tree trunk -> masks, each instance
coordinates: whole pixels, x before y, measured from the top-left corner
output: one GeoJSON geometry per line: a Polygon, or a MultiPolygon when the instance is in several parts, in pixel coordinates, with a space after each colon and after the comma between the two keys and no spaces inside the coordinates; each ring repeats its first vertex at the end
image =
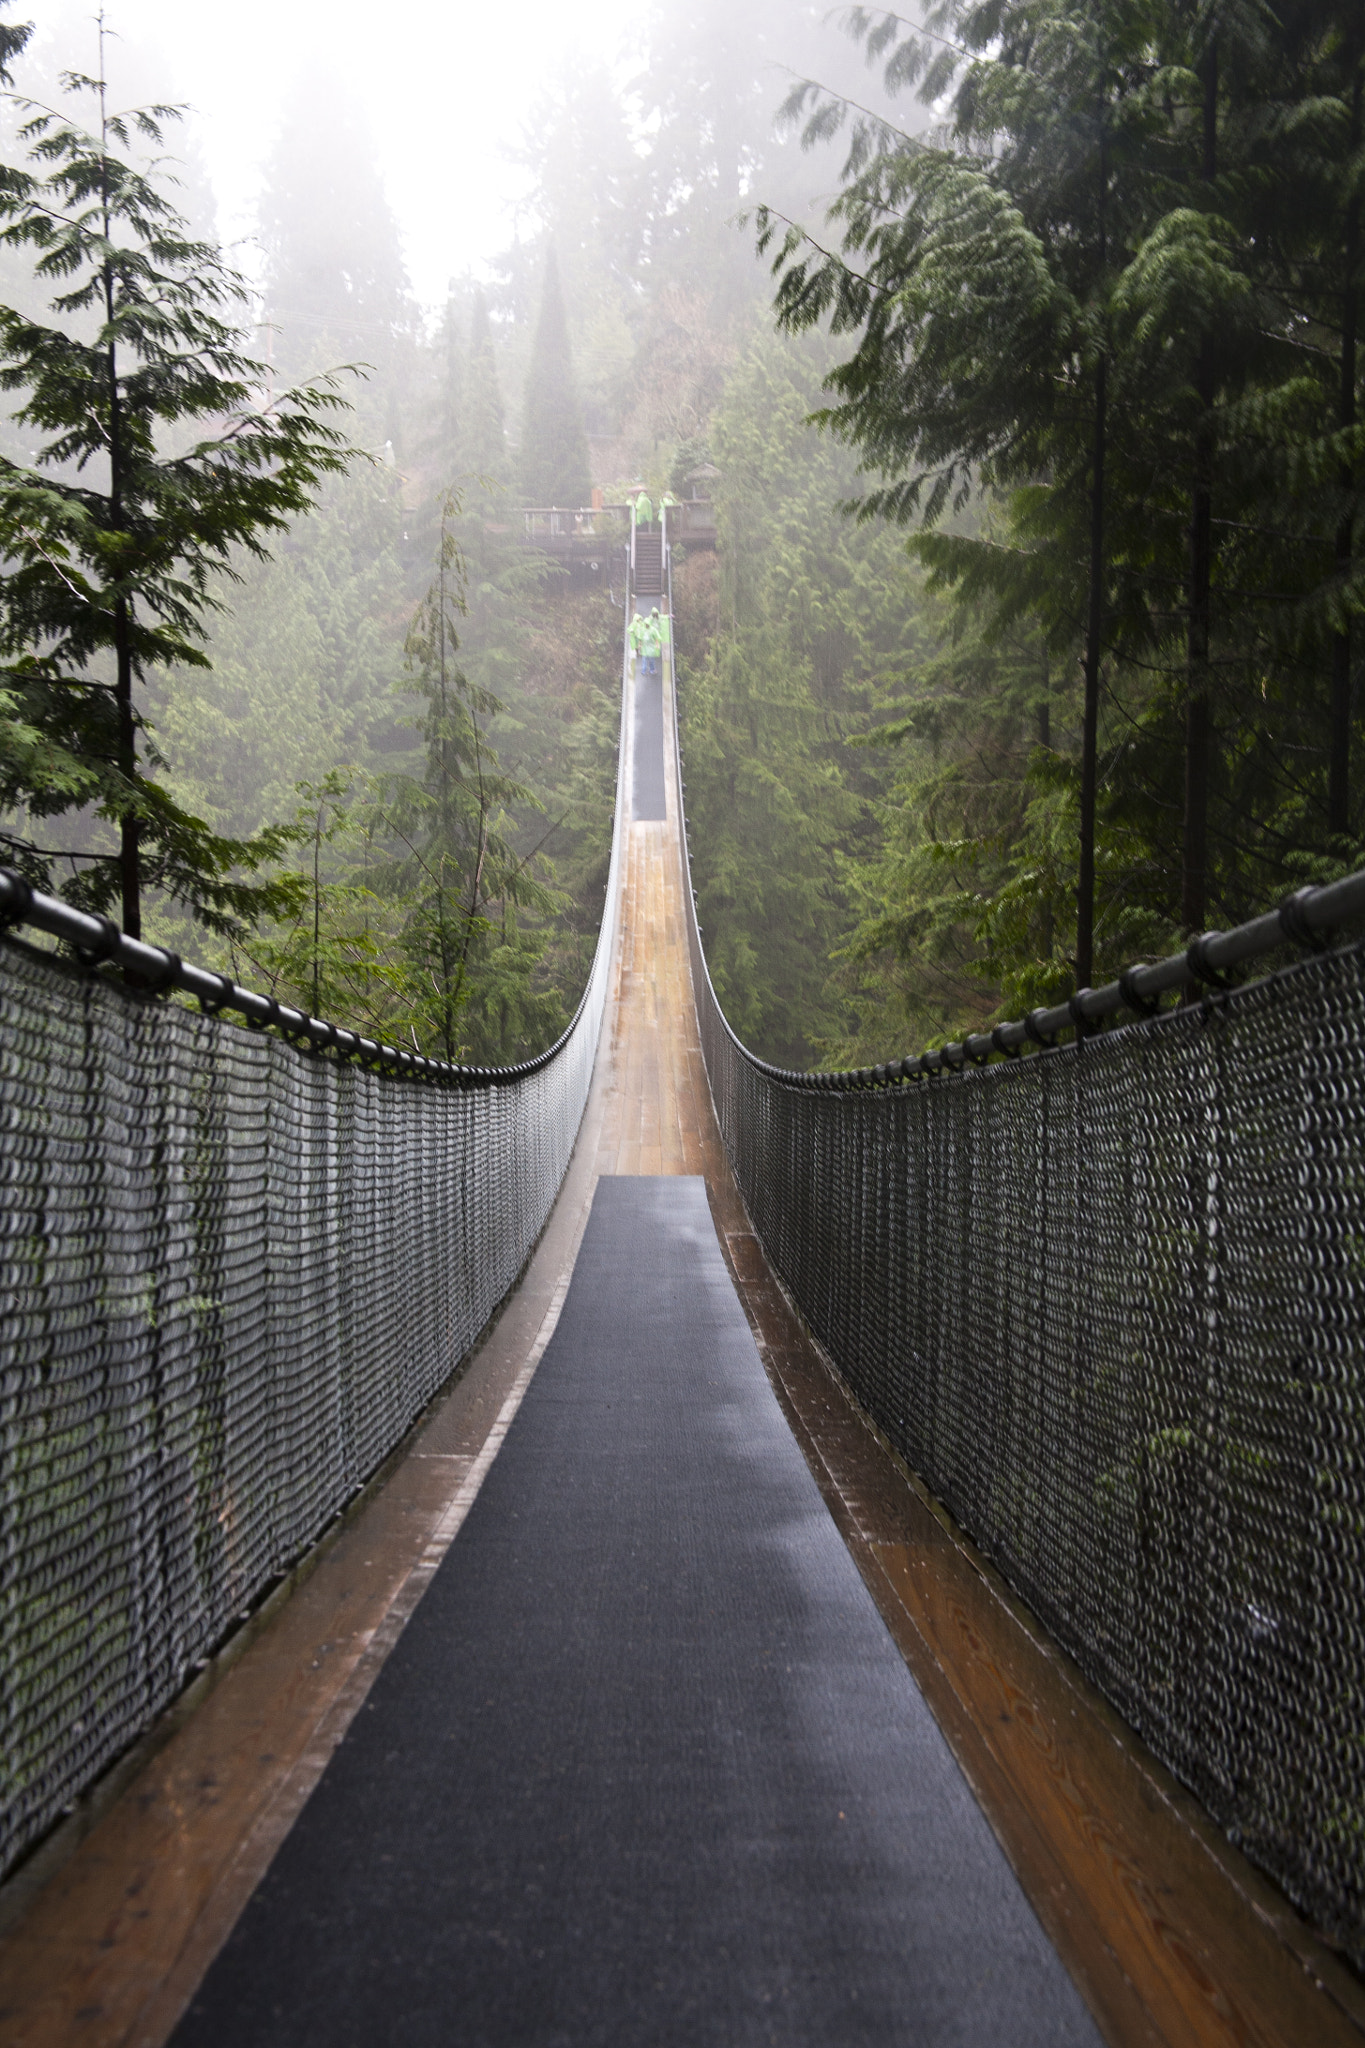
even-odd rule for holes
{"type": "MultiPolygon", "coordinates": [[[[1211,740],[1209,689],[1210,602],[1212,563],[1211,497],[1209,480],[1212,464],[1211,438],[1201,431],[1196,450],[1196,478],[1190,527],[1184,809],[1181,922],[1188,933],[1202,932],[1207,917],[1207,841],[1211,740]]],[[[1199,397],[1202,405],[1211,405],[1211,376],[1206,374],[1207,351],[1203,351],[1199,376],[1199,397]]]]}
{"type": "Polygon", "coordinates": [[[1107,358],[1101,353],[1096,371],[1094,429],[1091,489],[1091,525],[1087,629],[1085,649],[1077,909],[1076,982],[1078,991],[1091,985],[1093,973],[1095,887],[1095,828],[1097,785],[1097,735],[1103,619],[1104,497],[1107,421],[1107,358]]]}
{"type": "MultiPolygon", "coordinates": [[[[1091,985],[1094,963],[1095,878],[1095,825],[1097,790],[1097,734],[1104,606],[1104,503],[1107,444],[1107,355],[1102,345],[1096,366],[1091,477],[1089,578],[1085,656],[1077,894],[1076,988],[1080,991],[1091,985]]],[[[1101,60],[1097,111],[1099,144],[1097,226],[1097,288],[1103,295],[1107,265],[1107,86],[1101,60]]]]}
{"type": "MultiPolygon", "coordinates": [[[[1043,694],[1037,706],[1037,744],[1043,750],[1051,752],[1050,687],[1050,664],[1046,648],[1043,649],[1041,662],[1043,694]]],[[[1045,895],[1040,909],[1040,953],[1043,961],[1051,962],[1055,940],[1054,912],[1051,898],[1045,895]]]]}
{"type": "MultiPolygon", "coordinates": [[[[1213,560],[1212,523],[1212,487],[1214,460],[1213,411],[1215,392],[1212,337],[1206,334],[1201,340],[1195,378],[1201,416],[1196,441],[1189,544],[1184,814],[1181,901],[1181,922],[1187,932],[1202,932],[1207,918],[1207,853],[1212,727],[1209,696],[1211,588],[1213,560]]],[[[1203,180],[1211,186],[1217,174],[1217,46],[1212,44],[1203,63],[1203,180]]]]}
{"type": "MultiPolygon", "coordinates": [[[[117,767],[125,782],[130,806],[134,798],[137,769],[137,735],[133,690],[130,606],[122,595],[114,603],[116,739],[117,767]]],[[[121,920],[126,935],[141,939],[140,820],[131,806],[120,818],[120,844],[121,920]]],[[[116,533],[123,530],[123,470],[121,420],[116,349],[111,341],[107,350],[110,479],[109,510],[110,528],[116,533]]],[[[113,278],[107,267],[104,276],[105,313],[111,330],[114,316],[113,278]]],[[[107,193],[105,201],[105,230],[109,232],[107,193]]]]}
{"type": "MultiPolygon", "coordinates": [[[[126,600],[119,598],[115,603],[117,752],[118,768],[131,793],[137,771],[136,723],[134,714],[128,608],[126,600]]],[[[133,939],[141,939],[140,892],[140,821],[135,812],[127,809],[120,820],[121,919],[124,931],[133,939]]]]}
{"type": "MultiPolygon", "coordinates": [[[[1328,839],[1344,837],[1350,830],[1350,764],[1352,709],[1352,633],[1350,619],[1334,637],[1330,721],[1328,796],[1328,839]]],[[[1349,430],[1356,420],[1356,357],[1358,326],[1358,271],[1360,256],[1360,205],[1358,195],[1353,193],[1347,208],[1338,427],[1349,430]]],[[[1350,573],[1353,554],[1353,520],[1351,501],[1355,486],[1354,465],[1344,463],[1338,479],[1347,505],[1336,534],[1336,566],[1339,580],[1344,584],[1350,573]]],[[[1360,58],[1357,52],[1352,96],[1351,159],[1357,154],[1361,142],[1362,88],[1360,58]]]]}

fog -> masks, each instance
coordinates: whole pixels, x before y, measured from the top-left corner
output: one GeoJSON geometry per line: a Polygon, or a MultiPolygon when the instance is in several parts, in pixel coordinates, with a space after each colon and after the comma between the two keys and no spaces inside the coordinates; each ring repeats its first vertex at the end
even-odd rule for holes
{"type": "MultiPolygon", "coordinates": [[[[843,718],[844,624],[819,629],[822,692],[782,722],[771,709],[808,686],[809,649],[778,643],[766,624],[838,560],[812,618],[862,617],[876,545],[899,568],[900,542],[859,532],[851,558],[839,553],[855,461],[808,425],[831,354],[826,340],[774,332],[771,277],[742,214],[767,201],[787,218],[820,220],[840,181],[840,143],[805,154],[774,120],[795,78],[814,77],[873,101],[876,81],[815,0],[526,1],[515,9],[249,0],[215,11],[180,0],[110,0],[103,58],[113,106],[183,105],[152,175],[198,239],[217,240],[251,289],[240,313],[267,390],[337,376],[351,458],[256,556],[237,549],[191,631],[209,664],[150,663],[133,698],[148,733],[142,766],[186,821],[255,874],[265,831],[313,892],[311,921],[253,893],[228,933],[191,898],[147,882],[146,929],[177,950],[396,1042],[445,1043],[456,998],[430,967],[425,876],[454,874],[466,924],[440,957],[461,959],[459,1044],[482,1064],[522,1058],[554,1040],[582,991],[607,874],[619,717],[621,503],[639,489],[689,503],[691,542],[678,552],[679,656],[701,675],[719,629],[723,522],[745,535],[744,562],[772,567],[742,621],[764,703],[759,778],[796,777],[782,815],[818,821],[764,854],[777,896],[745,895],[756,927],[803,963],[753,1014],[770,1054],[798,1064],[822,1019],[821,966],[837,934],[821,859],[841,827],[840,761],[812,758],[809,734],[843,718]],[[458,550],[458,682],[480,734],[470,774],[417,738],[431,702],[419,631],[448,544],[458,550]],[[542,546],[550,507],[578,511],[566,551],[542,546]],[[428,782],[442,788],[438,849],[428,782]]],[[[123,902],[112,824],[91,803],[17,781],[7,840],[35,879],[105,913],[123,902]]],[[[97,72],[101,37],[89,5],[13,0],[8,19],[36,26],[14,69],[18,97],[58,105],[61,71],[97,72]]],[[[54,290],[22,243],[0,247],[0,300],[47,324],[54,290]]],[[[0,409],[0,454],[23,466],[46,458],[18,406],[0,409]]],[[[149,427],[160,453],[182,453],[201,426],[158,415],[149,427]]],[[[9,161],[24,159],[13,103],[0,116],[9,161]]],[[[103,642],[86,666],[105,683],[103,642]]]]}
{"type": "MultiPolygon", "coordinates": [[[[354,0],[237,0],[231,8],[166,0],[114,0],[107,11],[109,73],[114,94],[124,104],[151,96],[186,104],[194,111],[184,133],[211,182],[217,202],[217,231],[248,272],[261,167],[278,133],[286,97],[308,78],[364,106],[390,201],[401,227],[409,276],[419,303],[439,305],[451,275],[478,272],[522,230],[529,176],[513,159],[545,93],[575,65],[607,65],[623,94],[641,67],[641,47],[632,32],[645,13],[601,0],[520,0],[515,9],[409,0],[382,9],[354,0]]],[[[846,45],[795,0],[773,12],[778,26],[759,62],[776,109],[793,73],[811,66],[860,82],[846,45]]],[[[97,39],[92,9],[20,5],[13,13],[37,24],[32,56],[49,72],[62,65],[94,70],[97,39]]],[[[726,46],[724,14],[712,7],[721,24],[717,57],[742,66],[749,52],[726,46]]]]}

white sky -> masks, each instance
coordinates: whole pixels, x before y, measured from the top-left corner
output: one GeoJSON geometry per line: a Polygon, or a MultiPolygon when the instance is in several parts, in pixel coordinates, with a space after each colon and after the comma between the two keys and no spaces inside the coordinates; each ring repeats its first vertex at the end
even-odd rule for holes
{"type": "MultiPolygon", "coordinates": [[[[447,0],[388,0],[213,0],[106,0],[107,23],[119,35],[138,76],[131,95],[118,93],[119,48],[111,46],[109,67],[115,98],[146,97],[149,77],[156,96],[190,103],[219,202],[219,233],[228,242],[248,229],[262,161],[276,134],[280,100],[296,75],[320,59],[341,76],[368,109],[391,204],[403,229],[409,272],[419,300],[430,306],[443,301],[448,275],[481,263],[510,241],[521,173],[500,155],[503,145],[518,142],[526,116],[571,49],[617,63],[630,10],[621,0],[447,0]]],[[[43,41],[60,34],[62,63],[95,69],[94,7],[67,0],[13,0],[9,20],[33,20],[43,41]]],[[[25,85],[21,59],[15,85],[25,85]]]]}

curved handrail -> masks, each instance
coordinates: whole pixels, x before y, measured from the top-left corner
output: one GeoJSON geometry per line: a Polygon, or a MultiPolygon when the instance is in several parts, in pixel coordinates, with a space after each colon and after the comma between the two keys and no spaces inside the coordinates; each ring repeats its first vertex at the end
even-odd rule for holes
{"type": "Polygon", "coordinates": [[[627,699],[623,682],[621,723],[611,857],[597,946],[584,991],[569,1023],[551,1046],[532,1058],[504,1067],[475,1067],[436,1059],[379,1041],[279,1002],[215,972],[182,960],[178,954],[130,937],[110,918],[78,909],[35,888],[18,871],[0,866],[0,931],[26,924],[68,943],[82,964],[91,968],[108,963],[129,971],[149,995],[177,990],[195,997],[206,1011],[235,1010],[257,1028],[274,1029],[293,1042],[404,1076],[463,1089],[506,1086],[539,1072],[555,1060],[571,1040],[606,973],[612,944],[620,885],[624,790],[620,766],[625,742],[627,699]]]}
{"type": "MultiPolygon", "coordinates": [[[[1223,987],[1228,973],[1245,962],[1289,944],[1307,952],[1322,950],[1328,933],[1342,924],[1365,916],[1365,870],[1330,883],[1300,888],[1270,912],[1226,931],[1207,931],[1178,953],[1156,962],[1131,966],[1100,989],[1085,989],[1065,1001],[920,1054],[854,1070],[797,1071],[768,1062],[744,1044],[731,1027],[711,981],[696,916],[682,778],[681,740],[678,730],[675,668],[674,754],[689,923],[696,957],[718,1020],[746,1062],[770,1078],[797,1089],[836,1091],[887,1087],[987,1062],[993,1055],[1014,1058],[1030,1047],[1048,1047],[1068,1028],[1082,1034],[1125,1008],[1138,1017],[1153,1015],[1163,994],[1194,986],[1223,987]]],[[[670,615],[672,611],[671,558],[668,567],[670,615]]]]}
{"type": "MultiPolygon", "coordinates": [[[[1085,989],[1065,1001],[920,1054],[854,1070],[799,1071],[785,1069],[767,1061],[745,1045],[731,1027],[711,981],[697,922],[684,796],[675,657],[674,680],[673,752],[688,921],[694,959],[719,1022],[744,1061],[767,1077],[792,1087],[826,1092],[888,1087],[987,1062],[993,1055],[1012,1059],[1030,1047],[1048,1047],[1068,1028],[1081,1034],[1125,1008],[1139,1018],[1153,1014],[1163,994],[1202,984],[1216,989],[1224,986],[1228,971],[1288,944],[1306,952],[1321,951],[1332,928],[1365,916],[1365,869],[1330,883],[1299,888],[1273,910],[1230,930],[1205,932],[1180,952],[1157,962],[1129,966],[1113,981],[1098,989],[1085,989]]],[[[665,562],[670,616],[673,610],[671,549],[665,562]]]]}
{"type": "Polygon", "coordinates": [[[8,1169],[0,1178],[0,1235],[5,1241],[8,1573],[13,1590],[0,1640],[0,1687],[12,1701],[0,1774],[0,1876],[13,1865],[161,1708],[366,1482],[480,1338],[546,1224],[581,1129],[606,1015],[619,930],[630,783],[626,628],[623,620],[617,788],[604,914],[587,986],[568,1029],[538,1058],[495,1070],[431,1060],[323,1022],[147,944],[0,871],[0,925],[26,923],[74,946],[82,973],[37,948],[0,943],[0,1059],[5,1081],[8,1169]],[[155,998],[174,987],[198,999],[206,1015],[155,998]],[[132,989],[95,970],[106,962],[132,970],[132,989]],[[74,1646],[82,1633],[101,1646],[88,1660],[74,1646]],[[257,1031],[213,1014],[231,1006],[257,1031]],[[89,1541],[94,1511],[107,1540],[89,1541]]]}

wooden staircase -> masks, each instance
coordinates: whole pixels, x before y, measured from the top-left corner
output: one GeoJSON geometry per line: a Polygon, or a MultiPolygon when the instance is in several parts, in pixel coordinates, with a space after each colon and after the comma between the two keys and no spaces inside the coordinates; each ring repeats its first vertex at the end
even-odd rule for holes
{"type": "Polygon", "coordinates": [[[633,553],[634,561],[633,588],[636,598],[657,600],[663,595],[663,544],[661,527],[649,528],[637,527],[634,532],[633,553]]]}

